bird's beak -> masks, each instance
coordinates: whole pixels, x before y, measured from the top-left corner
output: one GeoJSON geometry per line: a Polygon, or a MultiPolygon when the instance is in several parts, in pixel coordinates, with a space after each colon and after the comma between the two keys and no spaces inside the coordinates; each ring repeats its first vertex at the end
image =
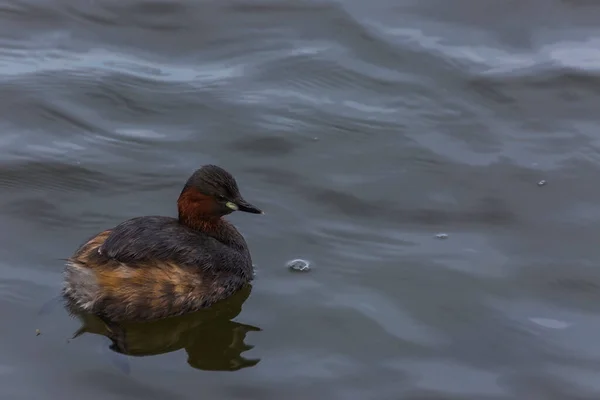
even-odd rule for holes
{"type": "Polygon", "coordinates": [[[243,199],[238,199],[235,203],[236,207],[237,205],[237,210],[250,213],[259,214],[264,214],[264,212],[255,206],[249,203],[243,199]]]}

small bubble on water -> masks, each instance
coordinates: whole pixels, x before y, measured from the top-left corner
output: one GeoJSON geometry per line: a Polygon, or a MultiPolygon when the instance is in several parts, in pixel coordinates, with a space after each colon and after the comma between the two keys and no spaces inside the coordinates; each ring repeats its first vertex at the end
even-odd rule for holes
{"type": "Polygon", "coordinates": [[[542,186],[546,185],[547,183],[547,181],[545,180],[541,180],[536,184],[541,187],[542,186]]]}
{"type": "Polygon", "coordinates": [[[439,233],[434,236],[438,239],[446,239],[448,238],[448,234],[444,233],[439,233]]]}
{"type": "Polygon", "coordinates": [[[311,269],[310,264],[308,261],[301,259],[293,259],[295,260],[291,260],[286,263],[287,268],[294,271],[305,272],[309,271],[311,269]]]}

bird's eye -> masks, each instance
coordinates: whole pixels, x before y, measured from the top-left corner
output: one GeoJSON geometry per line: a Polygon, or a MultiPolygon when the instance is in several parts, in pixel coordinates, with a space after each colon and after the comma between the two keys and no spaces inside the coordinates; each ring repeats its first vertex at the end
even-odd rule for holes
{"type": "Polygon", "coordinates": [[[225,201],[226,199],[227,198],[223,195],[219,194],[218,196],[217,194],[217,198],[220,200],[225,201]]]}

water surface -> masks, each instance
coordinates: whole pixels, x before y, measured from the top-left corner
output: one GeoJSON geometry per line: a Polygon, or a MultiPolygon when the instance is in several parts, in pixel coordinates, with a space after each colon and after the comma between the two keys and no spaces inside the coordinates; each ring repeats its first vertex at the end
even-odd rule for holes
{"type": "Polygon", "coordinates": [[[8,399],[344,399],[411,400],[596,399],[600,394],[600,355],[599,188],[600,5],[587,0],[487,1],[476,0],[376,1],[133,1],[15,0],[0,4],[0,313],[4,317],[0,345],[0,397],[8,399]],[[235,175],[245,198],[266,211],[266,216],[234,214],[230,218],[248,239],[258,275],[246,302],[232,305],[232,315],[215,319],[193,316],[141,332],[126,356],[89,320],[89,332],[67,341],[82,325],[60,306],[38,315],[40,308],[60,291],[63,260],[87,237],[137,215],[175,215],[175,200],[191,171],[208,162],[221,165],[235,175]],[[311,260],[310,273],[292,273],[284,264],[295,257],[311,260]]]}

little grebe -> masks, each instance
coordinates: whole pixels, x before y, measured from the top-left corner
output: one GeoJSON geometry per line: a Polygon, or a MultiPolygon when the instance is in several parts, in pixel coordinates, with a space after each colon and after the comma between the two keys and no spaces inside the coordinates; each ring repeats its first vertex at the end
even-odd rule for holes
{"type": "Polygon", "coordinates": [[[112,321],[127,320],[152,320],[186,313],[204,308],[235,293],[253,279],[253,268],[250,253],[243,237],[234,226],[221,217],[237,210],[263,215],[261,210],[245,201],[240,194],[234,177],[222,168],[212,165],[206,165],[193,173],[186,183],[178,199],[178,218],[158,216],[147,216],[130,219],[89,239],[67,260],[63,293],[67,300],[83,311],[89,312],[112,321]]]}

